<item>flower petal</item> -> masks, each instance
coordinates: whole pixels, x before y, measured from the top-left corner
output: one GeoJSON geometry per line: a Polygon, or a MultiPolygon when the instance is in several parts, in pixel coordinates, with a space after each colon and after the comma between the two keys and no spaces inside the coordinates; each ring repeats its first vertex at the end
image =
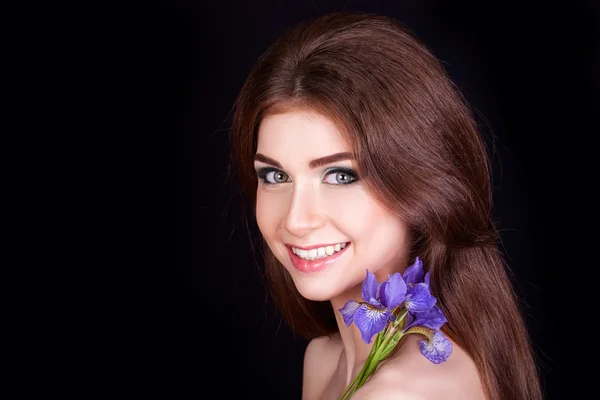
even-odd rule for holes
{"type": "Polygon", "coordinates": [[[353,320],[355,312],[361,304],[361,303],[358,302],[354,300],[348,300],[344,306],[340,309],[339,310],[341,313],[344,319],[346,326],[350,326],[353,320]]]}
{"type": "Polygon", "coordinates": [[[383,283],[380,292],[381,304],[386,307],[392,309],[394,308],[404,301],[407,289],[406,284],[399,273],[395,273],[387,279],[388,280],[383,283]]]}
{"type": "Polygon", "coordinates": [[[403,274],[403,278],[407,285],[414,285],[423,282],[424,273],[423,270],[423,264],[419,257],[416,257],[415,262],[410,266],[406,268],[403,274]]]}
{"type": "Polygon", "coordinates": [[[373,273],[367,270],[366,273],[366,278],[362,284],[362,297],[364,301],[369,302],[373,299],[378,300],[378,293],[379,285],[373,273]]]}
{"type": "Polygon", "coordinates": [[[435,304],[437,300],[429,291],[429,289],[424,283],[420,283],[408,289],[408,293],[405,300],[406,306],[407,309],[412,312],[423,312],[428,310],[432,308],[435,304]]]}
{"type": "Polygon", "coordinates": [[[435,331],[432,337],[428,340],[425,339],[420,341],[419,344],[422,354],[431,361],[436,364],[446,361],[452,352],[452,344],[445,336],[441,331],[435,331]]]}
{"type": "Polygon", "coordinates": [[[438,306],[433,306],[431,309],[423,312],[412,313],[408,313],[404,330],[407,330],[412,327],[417,326],[422,326],[430,328],[436,330],[440,329],[443,324],[447,322],[447,320],[442,311],[438,306]]]}
{"type": "Polygon", "coordinates": [[[369,304],[376,308],[381,309],[385,308],[377,299],[373,298],[372,298],[368,301],[368,305],[369,304]]]}
{"type": "Polygon", "coordinates": [[[370,343],[373,336],[383,330],[389,317],[389,309],[378,309],[365,305],[363,307],[359,307],[354,314],[354,322],[360,331],[364,342],[366,343],[370,343]]]}

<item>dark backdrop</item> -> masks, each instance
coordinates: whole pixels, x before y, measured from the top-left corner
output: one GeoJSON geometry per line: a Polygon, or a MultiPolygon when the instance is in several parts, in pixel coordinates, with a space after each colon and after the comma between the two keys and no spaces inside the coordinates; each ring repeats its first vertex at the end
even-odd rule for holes
{"type": "Polygon", "coordinates": [[[565,216],[559,210],[568,185],[563,163],[571,156],[555,137],[568,141],[579,130],[590,132],[585,115],[594,111],[583,95],[598,85],[592,50],[597,49],[592,9],[576,3],[562,8],[523,6],[482,6],[480,2],[448,1],[309,1],[218,2],[181,8],[141,13],[148,19],[124,19],[119,25],[129,46],[119,46],[130,66],[122,74],[133,81],[134,99],[147,107],[136,107],[140,119],[163,126],[167,174],[165,184],[168,195],[165,268],[164,299],[158,304],[163,314],[163,340],[158,347],[175,367],[163,369],[195,398],[199,386],[225,374],[224,397],[243,388],[258,398],[300,398],[302,356],[306,341],[291,334],[265,300],[260,270],[248,248],[247,231],[239,220],[239,206],[235,202],[223,207],[230,193],[224,186],[228,166],[226,139],[229,112],[238,91],[253,62],[282,29],[299,20],[335,10],[356,9],[394,16],[410,26],[440,59],[479,113],[481,129],[496,145],[494,182],[496,213],[506,255],[513,268],[541,369],[547,399],[559,399],[561,376],[555,283],[568,258],[560,228],[565,216]],[[216,368],[206,376],[199,371],[203,364],[216,368]]]}
{"type": "MultiPolygon", "coordinates": [[[[33,100],[42,106],[33,114],[28,107],[19,125],[32,120],[46,127],[28,148],[53,160],[35,171],[42,173],[56,163],[67,175],[53,174],[42,198],[57,196],[62,207],[73,213],[73,242],[57,255],[77,254],[75,280],[78,293],[86,294],[91,283],[101,283],[89,303],[69,296],[64,320],[78,325],[66,338],[70,345],[77,343],[68,387],[81,382],[80,393],[155,394],[170,398],[229,398],[300,399],[304,339],[294,336],[278,317],[265,297],[261,269],[249,247],[248,234],[257,232],[241,222],[241,206],[227,185],[228,159],[227,137],[228,119],[235,97],[254,61],[287,25],[334,10],[359,10],[393,16],[410,26],[441,61],[478,113],[481,130],[495,143],[494,168],[495,210],[505,253],[514,272],[539,362],[547,399],[560,399],[563,373],[559,355],[566,324],[561,305],[575,303],[565,285],[586,279],[572,274],[587,260],[578,249],[581,234],[569,225],[584,206],[577,180],[591,160],[582,156],[598,129],[598,8],[591,2],[569,2],[569,6],[549,6],[542,2],[521,2],[413,1],[225,1],[120,2],[111,8],[32,10],[17,14],[5,13],[5,65],[15,66],[7,77],[18,76],[14,99],[33,100]],[[69,196],[61,198],[62,188],[69,188],[69,196]],[[27,91],[21,82],[35,83],[27,91]],[[34,61],[19,64],[25,55],[34,61]],[[66,128],[73,128],[73,135],[65,136],[66,128]],[[53,145],[49,158],[46,145],[53,145]]],[[[49,212],[59,223],[64,229],[63,213],[49,212]]],[[[47,308],[53,314],[51,328],[57,325],[56,308],[47,308]]],[[[58,237],[52,228],[47,237],[58,237]]],[[[55,344],[51,350],[63,354],[55,344]]]]}

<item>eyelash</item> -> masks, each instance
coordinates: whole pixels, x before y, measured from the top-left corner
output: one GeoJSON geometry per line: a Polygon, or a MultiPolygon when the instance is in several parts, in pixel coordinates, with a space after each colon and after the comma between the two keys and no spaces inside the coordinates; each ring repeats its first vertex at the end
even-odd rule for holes
{"type": "MultiPolygon", "coordinates": [[[[358,181],[358,177],[356,173],[352,169],[340,167],[333,167],[325,170],[324,176],[326,177],[332,174],[342,173],[350,177],[350,182],[346,183],[336,183],[338,184],[325,183],[332,186],[344,186],[351,185],[358,181]]],[[[280,183],[285,183],[288,181],[276,183],[268,182],[266,178],[269,173],[273,172],[277,173],[281,173],[289,177],[286,173],[276,168],[272,167],[266,167],[258,170],[257,173],[258,179],[262,181],[263,184],[268,185],[276,185],[280,183]]]]}

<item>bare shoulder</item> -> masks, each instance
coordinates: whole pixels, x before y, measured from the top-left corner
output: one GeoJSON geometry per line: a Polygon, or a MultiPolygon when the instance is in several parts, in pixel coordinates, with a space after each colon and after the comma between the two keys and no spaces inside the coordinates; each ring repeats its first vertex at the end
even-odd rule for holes
{"type": "Polygon", "coordinates": [[[302,390],[302,398],[306,400],[319,398],[324,391],[331,379],[336,369],[343,346],[339,334],[335,335],[320,337],[310,341],[306,348],[304,357],[302,390]]]}
{"type": "Polygon", "coordinates": [[[442,399],[451,400],[486,400],[480,381],[477,369],[473,361],[465,351],[453,343],[452,353],[446,362],[434,364],[422,355],[418,343],[423,338],[418,335],[409,335],[404,340],[396,355],[391,359],[382,363],[376,373],[353,395],[353,400],[393,400],[397,399],[410,400],[442,399]]]}

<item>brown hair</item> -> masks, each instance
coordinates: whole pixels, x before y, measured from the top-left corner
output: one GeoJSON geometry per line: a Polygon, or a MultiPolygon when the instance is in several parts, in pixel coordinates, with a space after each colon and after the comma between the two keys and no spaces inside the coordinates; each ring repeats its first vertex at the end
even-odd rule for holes
{"type": "MultiPolygon", "coordinates": [[[[319,112],[335,121],[356,155],[359,175],[370,192],[408,223],[416,239],[411,250],[411,259],[418,255],[432,275],[432,291],[448,319],[443,331],[471,355],[478,368],[488,399],[538,399],[542,397],[534,356],[509,273],[498,246],[499,235],[492,219],[490,168],[487,149],[467,103],[434,56],[406,27],[392,18],[361,13],[334,13],[301,23],[287,31],[261,56],[242,87],[235,105],[230,140],[239,183],[251,204],[255,203],[257,181],[253,166],[259,124],[265,115],[302,107],[319,112]]],[[[296,332],[310,338],[338,332],[330,302],[308,301],[298,293],[290,277],[265,244],[263,250],[267,276],[273,298],[286,321],[296,332]]]]}

